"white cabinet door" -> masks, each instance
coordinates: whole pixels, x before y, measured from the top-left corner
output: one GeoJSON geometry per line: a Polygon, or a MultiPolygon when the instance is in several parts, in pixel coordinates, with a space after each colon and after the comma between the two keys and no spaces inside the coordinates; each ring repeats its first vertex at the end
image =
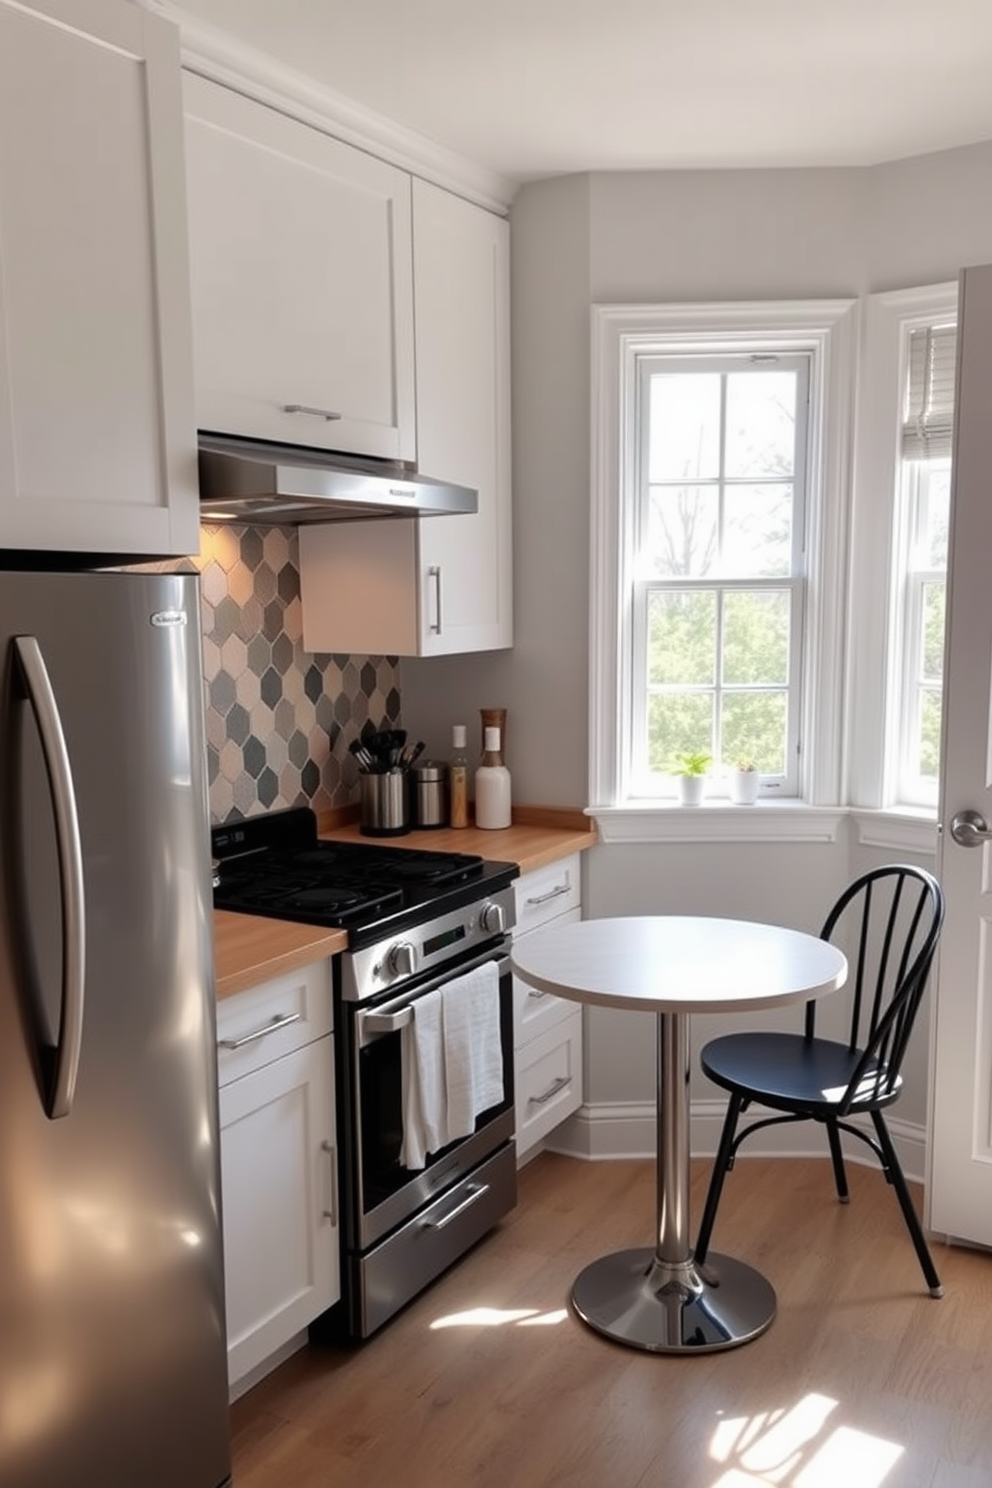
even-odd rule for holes
{"type": "Polygon", "coordinates": [[[479,491],[477,514],[379,522],[338,523],[301,528],[300,541],[304,644],[308,650],[365,654],[440,655],[502,648],[512,645],[512,561],[509,375],[509,246],[507,221],[418,179],[413,194],[418,466],[423,473],[469,486],[479,491]]]}
{"type": "Polygon", "coordinates": [[[432,518],[419,522],[421,650],[425,656],[501,648],[512,645],[511,502],[509,340],[509,223],[419,179],[414,182],[414,274],[418,419],[418,459],[421,470],[478,489],[479,507],[475,515],[432,518]]]}
{"type": "MultiPolygon", "coordinates": [[[[516,1144],[519,1158],[526,1154],[581,1105],[583,1092],[583,1008],[570,1000],[539,991],[513,977],[516,1105],[516,1144]]],[[[553,924],[571,923],[581,918],[581,856],[575,854],[521,876],[514,884],[516,922],[513,935],[515,945],[535,931],[553,924]]]]}
{"type": "Polygon", "coordinates": [[[332,1038],[329,1034],[222,1087],[220,1094],[221,1156],[229,1373],[232,1386],[293,1338],[340,1296],[332,1038]]]}
{"type": "Polygon", "coordinates": [[[410,183],[407,173],[212,82],[187,74],[184,80],[197,421],[201,429],[404,460],[416,459],[410,183]]]}
{"type": "Polygon", "coordinates": [[[179,48],[176,28],[126,0],[37,0],[29,7],[0,0],[0,547],[142,555],[190,553],[198,549],[198,490],[193,408],[179,48]]]}

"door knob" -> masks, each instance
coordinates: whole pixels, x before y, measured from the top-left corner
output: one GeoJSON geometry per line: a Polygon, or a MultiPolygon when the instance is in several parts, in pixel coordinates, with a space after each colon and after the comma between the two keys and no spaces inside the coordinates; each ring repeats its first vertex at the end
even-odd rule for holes
{"type": "Polygon", "coordinates": [[[950,831],[955,842],[964,847],[979,847],[983,842],[992,841],[992,834],[983,815],[978,810],[966,809],[957,813],[951,820],[950,831]]]}

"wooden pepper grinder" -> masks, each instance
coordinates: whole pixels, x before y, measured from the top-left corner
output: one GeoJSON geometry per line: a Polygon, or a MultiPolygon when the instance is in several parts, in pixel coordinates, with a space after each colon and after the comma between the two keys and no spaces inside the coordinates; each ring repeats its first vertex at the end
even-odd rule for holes
{"type": "Polygon", "coordinates": [[[498,751],[498,758],[493,763],[503,767],[506,763],[506,716],[507,710],[503,708],[493,709],[480,709],[481,729],[481,749],[484,753],[486,749],[486,731],[490,728],[498,728],[500,741],[498,751]]]}

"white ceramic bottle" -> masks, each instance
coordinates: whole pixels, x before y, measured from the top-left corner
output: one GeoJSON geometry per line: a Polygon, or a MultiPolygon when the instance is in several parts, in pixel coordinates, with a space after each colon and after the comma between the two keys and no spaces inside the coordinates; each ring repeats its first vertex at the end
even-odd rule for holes
{"type": "Polygon", "coordinates": [[[478,828],[495,829],[509,827],[512,819],[510,771],[500,762],[501,738],[499,728],[486,727],[484,737],[485,751],[475,775],[475,823],[478,828]]]}

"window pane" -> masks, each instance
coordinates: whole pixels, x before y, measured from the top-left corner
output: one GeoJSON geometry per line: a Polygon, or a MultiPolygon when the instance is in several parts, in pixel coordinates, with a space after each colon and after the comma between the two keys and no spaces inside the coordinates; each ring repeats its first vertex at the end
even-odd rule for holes
{"type": "Polygon", "coordinates": [[[727,382],[726,470],[729,477],[755,477],[790,476],[794,473],[796,377],[794,372],[749,371],[729,374],[727,382]]]}
{"type": "Polygon", "coordinates": [[[650,568],[645,577],[701,577],[710,572],[717,554],[718,526],[718,494],[716,488],[686,485],[652,490],[650,499],[648,540],[650,553],[650,568]]]}
{"type": "Polygon", "coordinates": [[[782,775],[786,773],[787,693],[769,692],[724,694],[721,748],[721,758],[726,765],[743,758],[751,758],[760,773],[767,775],[782,775]]]}
{"type": "Polygon", "coordinates": [[[950,461],[931,461],[927,467],[926,506],[925,567],[946,570],[947,558],[950,496],[950,461]]]}
{"type": "MultiPolygon", "coordinates": [[[[648,595],[648,683],[654,685],[673,685],[712,686],[716,676],[716,594],[712,591],[667,591],[648,595]]],[[[687,749],[694,747],[687,744],[675,747],[687,749]]]]}
{"type": "Polygon", "coordinates": [[[735,685],[788,684],[790,610],[791,597],[788,593],[759,591],[728,591],[724,600],[723,682],[725,686],[735,685]]]}
{"type": "Polygon", "coordinates": [[[648,757],[650,769],[655,772],[671,773],[676,753],[713,754],[713,720],[714,698],[712,693],[683,693],[675,694],[654,695],[648,699],[648,757]]]}
{"type": "Polygon", "coordinates": [[[649,482],[678,481],[714,478],[719,472],[721,379],[718,373],[652,374],[650,382],[649,482]]]}
{"type": "Polygon", "coordinates": [[[939,692],[925,691],[920,694],[919,736],[920,740],[920,756],[919,773],[923,778],[937,781],[939,772],[939,759],[941,708],[941,698],[939,692]]]}
{"type": "Polygon", "coordinates": [[[777,485],[742,485],[729,487],[726,491],[723,547],[721,569],[726,577],[784,577],[790,573],[792,558],[792,533],[793,489],[791,484],[777,485]]]}
{"type": "Polygon", "coordinates": [[[945,585],[942,581],[923,584],[922,679],[929,681],[940,681],[942,677],[945,621],[945,585]]]}

